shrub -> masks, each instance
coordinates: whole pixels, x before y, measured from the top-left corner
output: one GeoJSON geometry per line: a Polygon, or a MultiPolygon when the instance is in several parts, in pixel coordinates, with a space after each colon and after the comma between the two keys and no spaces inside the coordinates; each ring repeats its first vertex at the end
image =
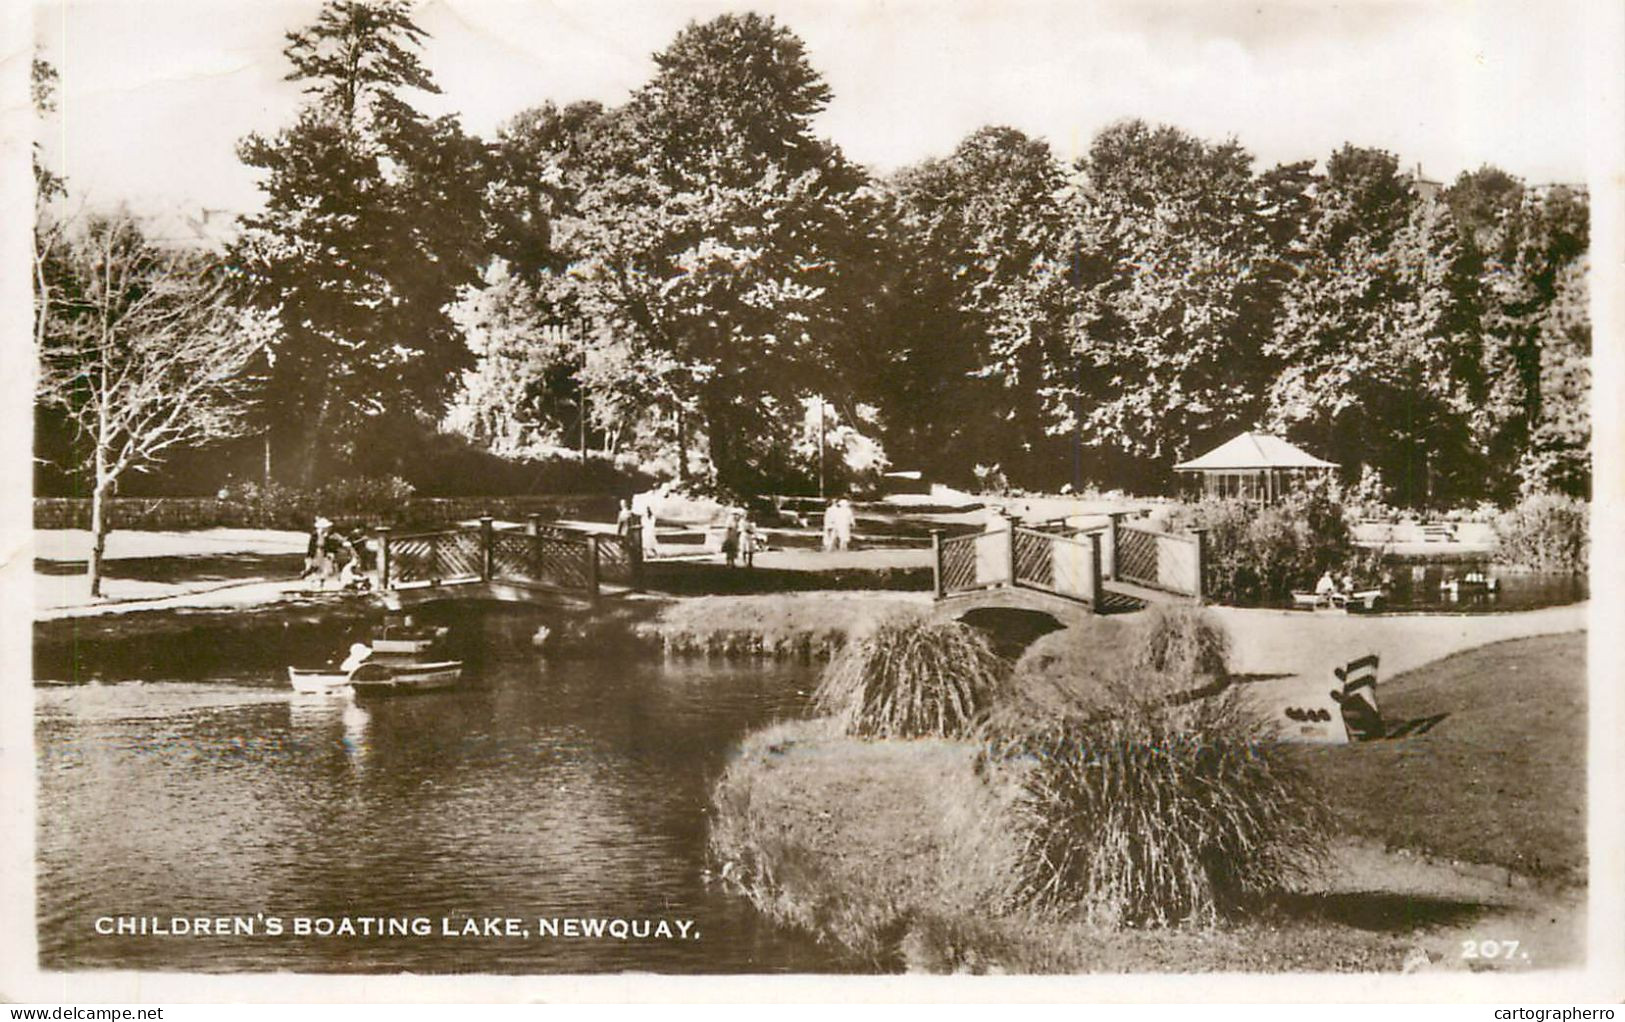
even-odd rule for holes
{"type": "Polygon", "coordinates": [[[1589,545],[1589,504],[1574,497],[1548,493],[1524,498],[1516,507],[1497,518],[1494,525],[1497,541],[1495,559],[1500,562],[1531,568],[1578,571],[1586,570],[1589,545]]]}
{"type": "MultiPolygon", "coordinates": [[[[1308,877],[1324,858],[1330,821],[1324,802],[1307,774],[1279,751],[1268,722],[1233,692],[1176,706],[1150,694],[1135,696],[1123,685],[1116,706],[1088,717],[1066,717],[1035,734],[999,745],[1000,759],[1022,767],[1015,897],[1019,903],[1110,927],[1211,922],[1255,896],[1308,877]]],[[[1145,686],[1160,693],[1167,684],[1145,686]]]]}
{"type": "Polygon", "coordinates": [[[227,489],[227,500],[242,504],[247,510],[247,516],[257,527],[299,530],[308,530],[317,511],[318,504],[316,495],[274,483],[267,485],[247,481],[227,489]]]}
{"type": "Polygon", "coordinates": [[[848,734],[881,737],[966,736],[975,730],[1008,680],[1008,664],[994,652],[983,635],[975,629],[955,621],[937,621],[914,613],[884,619],[865,636],[852,640],[828,665],[813,698],[819,710],[837,717],[848,734]]]}
{"type": "Polygon", "coordinates": [[[325,514],[392,520],[403,514],[415,488],[404,479],[393,475],[380,478],[362,476],[337,480],[322,487],[317,491],[316,502],[319,509],[325,514]]]}
{"type": "Polygon", "coordinates": [[[1322,489],[1313,489],[1292,495],[1278,504],[1262,508],[1247,502],[1228,500],[1207,501],[1180,509],[1171,522],[1175,529],[1206,528],[1204,592],[1210,598],[1229,603],[1254,603],[1285,600],[1293,588],[1309,587],[1323,571],[1370,573],[1373,567],[1353,544],[1342,505],[1334,495],[1322,489]]]}

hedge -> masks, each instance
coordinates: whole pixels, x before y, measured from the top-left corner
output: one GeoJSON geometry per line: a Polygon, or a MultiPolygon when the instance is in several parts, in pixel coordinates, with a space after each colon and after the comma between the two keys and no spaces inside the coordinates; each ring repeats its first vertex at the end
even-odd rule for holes
{"type": "MultiPolygon", "coordinates": [[[[309,529],[309,516],[319,512],[338,520],[343,514],[314,505],[309,509],[287,506],[270,507],[245,501],[213,498],[142,498],[116,497],[110,503],[111,527],[117,529],[144,531],[178,531],[215,528],[309,529]]],[[[575,517],[613,517],[616,505],[614,496],[591,494],[499,497],[409,498],[397,513],[358,516],[365,524],[416,527],[469,519],[488,514],[500,519],[521,520],[532,513],[548,518],[575,517]]],[[[89,529],[92,502],[87,498],[35,498],[32,524],[37,529],[89,529]]]]}

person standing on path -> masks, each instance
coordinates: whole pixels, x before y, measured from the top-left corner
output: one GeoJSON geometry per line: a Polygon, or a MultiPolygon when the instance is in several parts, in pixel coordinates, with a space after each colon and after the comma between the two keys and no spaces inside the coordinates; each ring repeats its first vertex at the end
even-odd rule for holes
{"type": "Polygon", "coordinates": [[[844,551],[850,549],[853,531],[855,524],[855,514],[848,499],[843,498],[837,502],[836,543],[837,549],[844,551]]]}
{"type": "Polygon", "coordinates": [[[753,520],[747,512],[743,519],[740,540],[740,548],[743,560],[746,568],[752,568],[754,564],[754,557],[759,541],[759,537],[753,520]]]}
{"type": "Polygon", "coordinates": [[[736,507],[728,510],[721,543],[721,548],[724,556],[725,562],[729,568],[735,567],[741,540],[741,511],[736,507]]]}
{"type": "Polygon", "coordinates": [[[659,547],[656,535],[656,519],[652,503],[644,503],[641,518],[641,543],[644,560],[655,559],[659,554],[659,547]]]}

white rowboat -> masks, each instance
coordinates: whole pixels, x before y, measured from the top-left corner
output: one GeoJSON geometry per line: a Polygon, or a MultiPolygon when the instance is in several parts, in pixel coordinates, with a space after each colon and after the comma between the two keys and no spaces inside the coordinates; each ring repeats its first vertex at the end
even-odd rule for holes
{"type": "Polygon", "coordinates": [[[340,694],[347,691],[350,683],[350,672],[328,669],[300,669],[289,666],[287,670],[290,681],[295,692],[302,694],[340,694]]]}

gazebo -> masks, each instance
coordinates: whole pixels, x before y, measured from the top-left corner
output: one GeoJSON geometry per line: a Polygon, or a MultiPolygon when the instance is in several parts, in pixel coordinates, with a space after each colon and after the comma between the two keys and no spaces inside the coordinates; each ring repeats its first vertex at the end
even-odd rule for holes
{"type": "Polygon", "coordinates": [[[1270,503],[1282,495],[1299,488],[1309,479],[1328,477],[1339,466],[1313,456],[1279,437],[1262,433],[1246,432],[1198,457],[1174,466],[1177,473],[1199,474],[1202,495],[1212,498],[1230,498],[1270,503]]]}

